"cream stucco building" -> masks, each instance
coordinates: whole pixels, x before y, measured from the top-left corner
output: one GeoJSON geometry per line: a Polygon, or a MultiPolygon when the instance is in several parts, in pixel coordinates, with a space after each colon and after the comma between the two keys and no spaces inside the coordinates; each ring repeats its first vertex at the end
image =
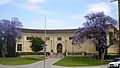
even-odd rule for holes
{"type": "MultiPolygon", "coordinates": [[[[73,46],[72,43],[72,37],[74,33],[74,31],[77,29],[63,29],[65,30],[60,29],[58,30],[46,30],[46,42],[47,46],[46,47],[46,51],[52,53],[50,52],[55,53],[66,53],[64,52],[70,53],[74,53],[72,52],[77,53],[83,52],[90,53],[97,53],[96,50],[96,48],[94,44],[91,40],[87,40],[83,43],[85,44],[80,44],[77,46],[73,46]]],[[[28,41],[30,41],[30,37],[33,36],[41,37],[43,40],[45,37],[45,30],[29,29],[22,29],[22,39],[18,40],[17,39],[16,48],[16,52],[32,52],[31,48],[30,47],[31,43],[28,41]]],[[[112,46],[112,47],[108,49],[108,53],[118,53],[119,51],[118,46],[112,46]]]]}

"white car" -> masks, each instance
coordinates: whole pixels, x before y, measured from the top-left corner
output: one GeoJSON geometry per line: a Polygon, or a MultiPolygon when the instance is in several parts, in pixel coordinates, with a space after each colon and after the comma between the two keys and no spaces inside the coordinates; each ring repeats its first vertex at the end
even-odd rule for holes
{"type": "Polygon", "coordinates": [[[120,58],[116,58],[112,60],[108,65],[109,68],[120,68],[120,58]]]}

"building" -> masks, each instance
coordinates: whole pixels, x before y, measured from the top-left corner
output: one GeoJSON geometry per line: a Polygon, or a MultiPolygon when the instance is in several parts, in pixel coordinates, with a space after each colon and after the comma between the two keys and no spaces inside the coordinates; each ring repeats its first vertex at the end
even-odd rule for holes
{"type": "MultiPolygon", "coordinates": [[[[79,44],[78,46],[73,46],[72,43],[72,37],[74,33],[74,31],[77,29],[63,29],[65,30],[59,29],[61,30],[46,30],[46,42],[47,46],[46,47],[46,51],[52,53],[70,53],[68,54],[73,53],[82,53],[84,52],[89,53],[93,53],[91,54],[97,53],[95,45],[90,39],[86,40],[83,44],[79,44]]],[[[16,52],[32,52],[31,48],[30,47],[31,43],[28,41],[30,41],[30,37],[33,36],[42,37],[40,38],[45,39],[45,30],[31,29],[22,29],[22,39],[18,40],[17,38],[16,48],[16,52]]],[[[119,51],[118,47],[119,46],[115,45],[113,46],[108,49],[108,53],[112,53],[115,54],[113,53],[117,54],[119,51]]],[[[108,35],[107,40],[109,37],[108,35]]]]}

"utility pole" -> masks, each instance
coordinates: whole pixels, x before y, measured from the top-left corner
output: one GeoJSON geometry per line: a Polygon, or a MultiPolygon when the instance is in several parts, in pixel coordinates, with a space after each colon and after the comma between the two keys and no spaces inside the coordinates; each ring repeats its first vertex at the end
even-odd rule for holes
{"type": "Polygon", "coordinates": [[[120,0],[112,0],[111,2],[119,1],[118,2],[118,17],[119,29],[119,55],[120,53],[120,0]]]}
{"type": "Polygon", "coordinates": [[[118,14],[119,16],[118,16],[119,28],[119,53],[120,55],[120,0],[118,0],[118,14]]]}

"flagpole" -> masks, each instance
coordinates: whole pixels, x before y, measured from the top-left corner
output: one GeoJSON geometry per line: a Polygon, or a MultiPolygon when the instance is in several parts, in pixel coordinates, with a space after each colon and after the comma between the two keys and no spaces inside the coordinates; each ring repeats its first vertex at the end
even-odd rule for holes
{"type": "Polygon", "coordinates": [[[44,68],[45,68],[45,64],[46,54],[46,16],[45,18],[45,33],[44,38],[45,42],[44,47],[44,68]]]}

